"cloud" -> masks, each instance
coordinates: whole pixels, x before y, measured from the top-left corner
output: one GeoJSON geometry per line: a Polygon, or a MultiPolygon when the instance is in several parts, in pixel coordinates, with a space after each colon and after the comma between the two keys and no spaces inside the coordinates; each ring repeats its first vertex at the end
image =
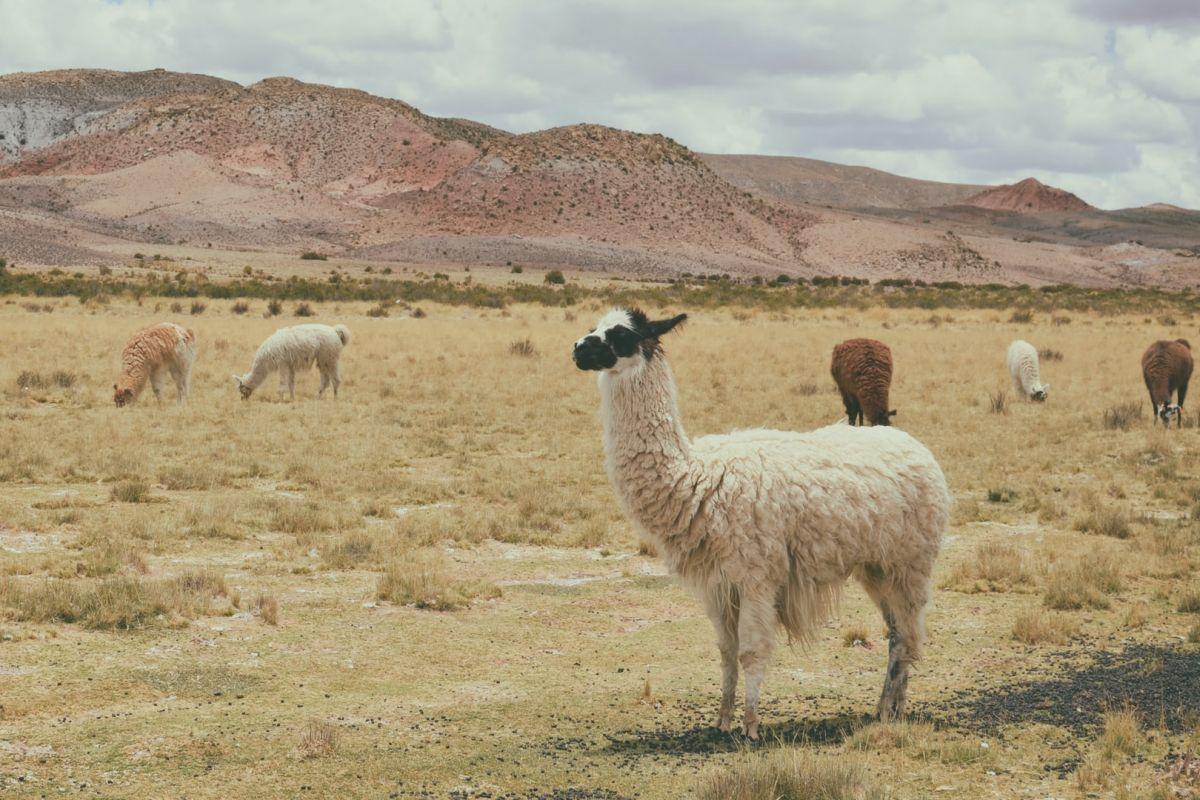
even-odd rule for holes
{"type": "Polygon", "coordinates": [[[1195,144],[1200,134],[1200,14],[1193,0],[1013,0],[1004,4],[947,0],[884,0],[854,5],[831,0],[748,0],[735,4],[711,1],[457,0],[361,0],[334,5],[315,1],[239,3],[228,0],[126,0],[122,2],[0,0],[6,46],[0,52],[0,72],[75,67],[158,68],[213,74],[247,84],[275,74],[359,89],[408,101],[430,114],[467,117],[518,132],[588,120],[644,132],[662,132],[697,150],[800,155],[859,163],[934,180],[1005,183],[1036,173],[1104,207],[1163,201],[1196,206],[1200,174],[1195,144]]]}

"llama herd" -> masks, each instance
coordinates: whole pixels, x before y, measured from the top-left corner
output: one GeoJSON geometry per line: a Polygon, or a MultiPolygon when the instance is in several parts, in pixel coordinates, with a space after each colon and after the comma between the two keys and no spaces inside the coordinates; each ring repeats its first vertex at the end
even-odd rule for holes
{"type": "MultiPolygon", "coordinates": [[[[919,658],[933,569],[950,516],[951,497],[943,471],[929,450],[909,434],[892,427],[888,400],[894,365],[889,347],[873,339],[852,339],[835,346],[830,370],[850,422],[804,433],[759,429],[688,439],[681,421],[674,379],[660,340],[687,319],[685,314],[655,322],[639,310],[618,308],[607,313],[572,349],[577,368],[598,373],[606,469],[622,509],[676,575],[699,596],[716,631],[723,676],[718,728],[731,731],[739,672],[745,677],[744,732],[749,739],[759,738],[759,696],[779,627],[794,641],[810,641],[832,611],[845,581],[855,577],[878,607],[888,631],[888,663],[877,715],[884,721],[904,715],[909,666],[919,658]]],[[[296,371],[318,366],[322,393],[340,386],[338,360],[351,335],[345,325],[304,324],[280,329],[260,344],[248,373],[233,378],[245,400],[275,371],[294,400],[296,371]]],[[[181,403],[187,398],[197,345],[193,332],[171,322],[140,330],[125,347],[114,397],[117,407],[134,402],[148,381],[160,400],[166,375],[173,377],[181,403]]],[[[1152,343],[1142,358],[1143,375],[1158,421],[1182,423],[1182,410],[1193,365],[1189,342],[1182,339],[1152,343]]],[[[1032,401],[1046,401],[1050,386],[1041,381],[1037,348],[1019,339],[1008,348],[1007,363],[1014,391],[1032,401]]]]}
{"type": "MultiPolygon", "coordinates": [[[[339,362],[341,351],[350,342],[350,333],[346,325],[303,324],[280,329],[265,340],[256,351],[250,371],[242,376],[233,376],[242,398],[248,399],[273,371],[280,374],[280,390],[287,389],[294,401],[296,372],[306,370],[316,363],[321,377],[320,396],[331,385],[336,398],[340,385],[339,362]]],[[[173,323],[164,322],[143,329],[134,334],[122,352],[121,371],[114,389],[114,402],[119,407],[134,403],[149,382],[156,398],[161,401],[164,380],[169,374],[176,384],[178,402],[184,403],[189,395],[191,371],[196,357],[196,342],[194,332],[173,323]]]]}

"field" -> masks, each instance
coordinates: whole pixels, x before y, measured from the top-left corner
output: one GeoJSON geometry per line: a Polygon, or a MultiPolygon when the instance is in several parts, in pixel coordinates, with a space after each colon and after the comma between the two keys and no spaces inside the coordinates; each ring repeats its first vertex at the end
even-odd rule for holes
{"type": "Polygon", "coordinates": [[[355,336],[342,358],[342,397],[316,400],[316,372],[303,376],[294,404],[278,397],[274,379],[243,403],[230,376],[245,371],[260,340],[294,318],[295,300],[267,319],[265,301],[121,298],[105,302],[23,297],[0,299],[0,788],[4,797],[235,797],[674,798],[1177,797],[1200,791],[1200,530],[1197,415],[1170,433],[1151,426],[1138,361],[1154,338],[1196,337],[1194,317],[999,310],[685,308],[693,319],[666,342],[689,435],[756,426],[805,430],[839,420],[842,409],[826,368],[833,344],[852,336],[880,337],[894,349],[896,423],[929,445],[944,467],[957,503],[936,576],[926,655],[910,680],[910,722],[882,727],[869,722],[883,678],[887,646],[878,614],[855,585],[814,647],[778,650],[764,685],[765,744],[714,732],[720,680],[714,636],[700,606],[664,572],[621,515],[603,468],[595,378],[572,367],[569,349],[605,308],[593,297],[565,308],[531,305],[380,307],[374,302],[312,302],[313,321],[347,323],[355,336]],[[112,406],[119,349],[135,328],[167,318],[194,328],[200,344],[192,402],[112,406]],[[1005,347],[1016,336],[1055,351],[1042,357],[1051,399],[1037,406],[1012,398],[1004,368],[1005,347]]]}

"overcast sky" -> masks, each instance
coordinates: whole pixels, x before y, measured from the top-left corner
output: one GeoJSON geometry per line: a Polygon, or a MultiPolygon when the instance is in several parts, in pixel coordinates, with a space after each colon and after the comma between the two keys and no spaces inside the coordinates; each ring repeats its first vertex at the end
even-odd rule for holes
{"type": "Polygon", "coordinates": [[[662,132],[699,151],[799,155],[879,168],[914,177],[972,183],[1011,182],[1033,174],[1108,209],[1164,201],[1200,209],[1200,0],[871,0],[815,2],[660,0],[589,2],[566,0],[380,0],[376,2],[185,0],[0,0],[0,72],[89,67],[136,70],[158,67],[217,75],[244,83],[278,75],[361,89],[410,102],[428,113],[473,118],[517,133],[585,120],[643,132],[662,132]]]}

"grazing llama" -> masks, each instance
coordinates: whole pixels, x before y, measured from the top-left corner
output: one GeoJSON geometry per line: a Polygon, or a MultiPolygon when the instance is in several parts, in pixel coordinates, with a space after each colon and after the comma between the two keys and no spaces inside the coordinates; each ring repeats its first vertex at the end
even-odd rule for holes
{"type": "Polygon", "coordinates": [[[273,371],[280,372],[280,391],[287,389],[293,401],[295,398],[295,375],[298,370],[306,370],[315,363],[321,375],[320,397],[331,384],[336,399],[340,386],[339,363],[340,353],[350,340],[350,333],[346,325],[302,324],[277,330],[261,344],[256,353],[250,371],[242,376],[233,376],[243,399],[248,399],[273,371]]]}
{"type": "Polygon", "coordinates": [[[161,402],[166,376],[170,375],[176,385],[178,402],[183,403],[188,399],[191,371],[196,356],[195,335],[191,330],[173,323],[164,322],[143,329],[134,334],[122,351],[120,376],[113,387],[115,406],[121,407],[135,403],[149,380],[157,401],[161,402]]]}
{"type": "Polygon", "coordinates": [[[687,316],[652,322],[641,311],[616,309],[603,316],[593,331],[575,343],[573,357],[578,368],[598,372],[607,471],[624,510],[682,580],[699,595],[716,630],[723,669],[722,698],[717,727],[731,730],[739,663],[745,675],[745,734],[758,739],[760,688],[780,624],[794,641],[809,642],[827,619],[848,576],[856,576],[881,611],[889,632],[889,660],[878,712],[883,721],[904,713],[909,664],[918,658],[931,574],[949,514],[951,500],[942,471],[928,450],[908,434],[894,428],[831,426],[807,433],[752,430],[688,440],[681,423],[672,374],[659,341],[687,316]]]}
{"type": "Polygon", "coordinates": [[[889,394],[893,368],[891,352],[888,346],[878,340],[859,338],[845,341],[834,348],[831,364],[831,373],[841,394],[850,425],[863,424],[864,419],[872,425],[890,425],[890,418],[896,414],[896,410],[888,410],[889,394]]]}
{"type": "Polygon", "coordinates": [[[1013,340],[1007,352],[1007,363],[1014,391],[1017,396],[1039,402],[1045,401],[1048,397],[1050,385],[1041,383],[1038,351],[1033,345],[1023,340],[1013,340]]]}
{"type": "Polygon", "coordinates": [[[1188,340],[1178,339],[1173,341],[1161,340],[1149,345],[1142,358],[1142,366],[1144,381],[1150,395],[1155,417],[1163,422],[1165,427],[1169,427],[1172,416],[1176,421],[1178,427],[1182,427],[1182,411],[1193,369],[1193,359],[1188,340]],[[1177,395],[1177,403],[1171,403],[1173,393],[1177,395]]]}

